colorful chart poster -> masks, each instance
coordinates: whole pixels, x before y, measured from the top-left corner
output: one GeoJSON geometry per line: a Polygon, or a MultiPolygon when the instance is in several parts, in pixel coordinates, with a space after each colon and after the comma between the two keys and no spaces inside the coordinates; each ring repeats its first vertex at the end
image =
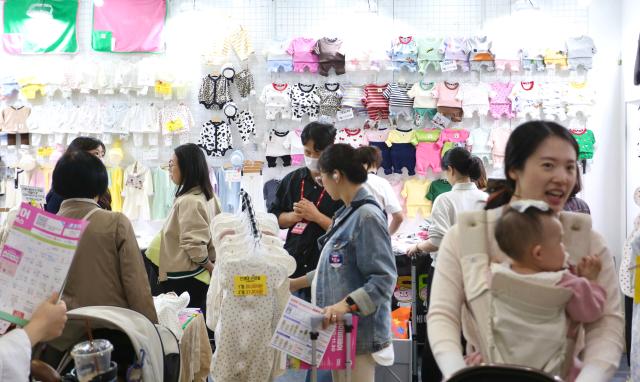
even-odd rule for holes
{"type": "Polygon", "coordinates": [[[163,37],[167,9],[166,0],[94,0],[93,7],[92,49],[99,52],[117,52],[124,53],[147,52],[163,52],[165,48],[164,35],[163,37]]]}
{"type": "Polygon", "coordinates": [[[76,30],[76,25],[78,10],[78,0],[5,0],[3,10],[3,34],[2,38],[5,51],[10,54],[69,54],[76,53],[78,49],[76,30]]]}

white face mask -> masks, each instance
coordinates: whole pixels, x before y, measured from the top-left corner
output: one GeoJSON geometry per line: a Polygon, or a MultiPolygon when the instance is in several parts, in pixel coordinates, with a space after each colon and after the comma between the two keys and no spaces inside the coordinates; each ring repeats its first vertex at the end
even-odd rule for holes
{"type": "Polygon", "coordinates": [[[304,158],[306,167],[311,171],[314,172],[319,172],[318,162],[318,158],[312,158],[305,155],[304,158]]]}

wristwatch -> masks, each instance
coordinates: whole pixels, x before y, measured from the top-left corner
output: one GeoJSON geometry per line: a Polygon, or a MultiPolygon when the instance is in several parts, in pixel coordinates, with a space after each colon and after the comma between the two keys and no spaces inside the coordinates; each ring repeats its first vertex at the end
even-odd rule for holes
{"type": "Polygon", "coordinates": [[[351,312],[354,313],[358,311],[358,307],[354,300],[349,296],[347,296],[345,300],[351,312]]]}

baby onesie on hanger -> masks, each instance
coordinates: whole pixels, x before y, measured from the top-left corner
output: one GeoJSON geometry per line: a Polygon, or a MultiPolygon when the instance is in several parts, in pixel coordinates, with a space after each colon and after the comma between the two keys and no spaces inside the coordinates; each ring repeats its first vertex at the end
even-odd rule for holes
{"type": "Polygon", "coordinates": [[[301,136],[302,130],[297,129],[289,133],[287,137],[288,141],[287,145],[289,146],[290,150],[291,160],[291,164],[295,166],[299,166],[304,164],[304,147],[302,143],[301,136]]]}
{"type": "Polygon", "coordinates": [[[353,129],[345,128],[337,131],[335,142],[340,143],[348,144],[355,148],[368,145],[367,137],[366,137],[364,129],[353,129]]]}
{"type": "Polygon", "coordinates": [[[323,76],[328,76],[329,70],[333,67],[337,76],[345,73],[345,55],[340,52],[343,43],[341,39],[324,37],[317,41],[314,47],[314,52],[318,55],[319,65],[319,74],[323,76]]]}
{"type": "Polygon", "coordinates": [[[293,63],[291,54],[287,53],[287,49],[289,45],[287,40],[282,39],[269,42],[266,52],[267,69],[269,72],[276,73],[282,68],[283,72],[289,72],[293,71],[293,63]]]}
{"type": "Polygon", "coordinates": [[[520,81],[515,83],[510,95],[509,98],[512,102],[512,109],[518,118],[524,119],[528,114],[532,119],[536,119],[540,118],[540,100],[541,96],[539,83],[532,81],[524,82],[526,81],[520,81]]]}
{"type": "Polygon", "coordinates": [[[506,145],[508,140],[511,133],[511,129],[507,126],[501,126],[493,129],[491,131],[488,144],[492,150],[492,155],[493,163],[494,167],[502,167],[504,163],[505,151],[506,145]]]}
{"type": "Polygon", "coordinates": [[[572,131],[572,135],[576,140],[578,144],[579,148],[579,153],[578,160],[592,159],[594,154],[594,145],[596,141],[594,134],[591,130],[585,129],[581,132],[572,131]]]}
{"type": "Polygon", "coordinates": [[[465,143],[469,136],[469,131],[464,129],[444,129],[441,133],[441,138],[443,145],[441,152],[441,158],[451,149],[455,147],[465,147],[465,143]]]}
{"type": "Polygon", "coordinates": [[[242,142],[246,144],[252,141],[256,134],[255,123],[254,117],[252,112],[247,110],[243,110],[238,113],[233,119],[238,129],[242,142]]]}
{"type": "Polygon", "coordinates": [[[121,212],[123,203],[122,197],[124,180],[123,175],[123,169],[120,167],[112,167],[108,169],[109,181],[109,191],[111,195],[112,199],[111,204],[112,211],[117,212],[121,212]]]}
{"type": "Polygon", "coordinates": [[[365,136],[370,146],[376,147],[381,150],[382,160],[381,166],[384,170],[384,173],[388,175],[392,173],[392,165],[389,146],[387,146],[386,141],[388,139],[389,131],[388,129],[380,130],[374,130],[370,129],[365,132],[365,136]]]}
{"type": "Polygon", "coordinates": [[[223,121],[218,122],[208,121],[204,124],[196,144],[203,149],[208,156],[219,157],[223,157],[228,150],[232,149],[232,137],[229,125],[223,121]]]}
{"type": "Polygon", "coordinates": [[[254,95],[256,94],[254,78],[252,74],[247,68],[235,74],[234,78],[234,82],[237,88],[242,99],[247,99],[250,95],[254,95]]]}
{"type": "Polygon", "coordinates": [[[444,39],[440,38],[431,37],[429,38],[422,38],[417,41],[418,49],[417,60],[418,58],[418,70],[420,74],[424,75],[429,67],[432,66],[434,71],[440,71],[440,63],[444,57],[444,39]]]}
{"type": "Polygon", "coordinates": [[[462,103],[459,99],[458,95],[460,88],[460,83],[452,83],[445,81],[436,85],[435,96],[438,99],[437,104],[437,110],[454,122],[461,122],[463,115],[462,103]]]}
{"type": "Polygon", "coordinates": [[[282,158],[283,167],[287,167],[291,165],[291,159],[289,143],[290,138],[288,138],[290,131],[282,132],[272,129],[269,133],[265,142],[266,147],[265,154],[267,162],[269,168],[276,167],[276,162],[278,157],[282,158]]]}
{"type": "Polygon", "coordinates": [[[427,175],[427,171],[430,166],[434,173],[438,173],[442,171],[441,166],[441,158],[440,153],[443,143],[441,139],[441,131],[437,129],[424,129],[415,131],[414,138],[412,142],[416,147],[416,172],[420,175],[427,175]]]}
{"type": "Polygon", "coordinates": [[[345,84],[343,87],[342,107],[348,107],[353,109],[354,115],[363,114],[366,110],[365,105],[364,107],[365,93],[364,86],[360,85],[349,84],[345,84]]]}
{"type": "Polygon", "coordinates": [[[516,72],[520,70],[521,62],[521,40],[515,39],[511,36],[507,34],[501,34],[494,37],[492,51],[494,55],[496,69],[502,71],[506,71],[508,66],[511,72],[516,72]]]}
{"type": "Polygon", "coordinates": [[[383,96],[389,101],[389,118],[396,123],[398,118],[402,116],[405,121],[411,121],[413,117],[413,100],[408,95],[408,91],[412,88],[413,84],[403,83],[390,83],[383,92],[383,96]]]}
{"type": "Polygon", "coordinates": [[[384,97],[383,93],[388,84],[380,85],[371,84],[364,87],[364,93],[365,96],[363,102],[366,108],[369,118],[373,120],[388,119],[389,113],[389,105],[388,100],[384,97]]]}
{"type": "Polygon", "coordinates": [[[485,36],[476,36],[467,40],[467,42],[469,53],[469,61],[471,70],[480,72],[484,66],[487,71],[495,71],[494,56],[491,51],[492,42],[485,36]]]}
{"type": "Polygon", "coordinates": [[[340,108],[343,95],[340,84],[338,83],[326,83],[318,89],[318,95],[320,99],[319,104],[319,114],[323,116],[335,117],[337,112],[340,108]]]}
{"type": "Polygon", "coordinates": [[[535,44],[530,43],[522,48],[522,66],[523,70],[534,71],[545,71],[544,56],[544,49],[539,46],[535,44]]]}
{"type": "Polygon", "coordinates": [[[418,49],[417,43],[412,36],[402,37],[404,36],[399,36],[392,42],[389,54],[394,71],[400,71],[403,67],[412,73],[417,71],[418,49]]]}
{"type": "Polygon", "coordinates": [[[212,75],[208,75],[203,78],[199,93],[199,103],[204,105],[206,109],[221,110],[225,103],[232,101],[230,86],[231,80],[221,75],[214,76],[212,75]]]}
{"type": "Polygon", "coordinates": [[[545,66],[549,69],[555,69],[557,65],[562,71],[568,69],[568,62],[567,58],[566,47],[561,47],[563,48],[558,47],[557,49],[546,49],[544,55],[544,62],[545,66]]]}
{"type": "MultiPolygon", "coordinates": [[[[114,102],[104,107],[101,114],[103,130],[104,133],[124,135],[129,134],[128,127],[124,124],[126,115],[129,110],[128,104],[123,102],[114,102]]],[[[74,122],[70,122],[68,128],[65,132],[72,134],[78,134],[79,130],[73,127],[74,122]]],[[[75,118],[79,117],[79,113],[76,113],[75,118]]]]}
{"type": "Polygon", "coordinates": [[[260,97],[260,101],[265,105],[266,120],[275,120],[279,112],[282,119],[290,119],[292,115],[291,108],[291,87],[285,83],[283,84],[273,83],[265,86],[260,97]]]}
{"type": "Polygon", "coordinates": [[[297,37],[291,41],[287,51],[293,58],[293,71],[303,73],[306,67],[311,73],[317,73],[319,68],[319,61],[318,56],[314,53],[314,49],[316,42],[316,40],[312,38],[297,37]]]}
{"type": "Polygon", "coordinates": [[[588,36],[584,36],[570,38],[566,41],[567,55],[567,62],[570,70],[577,70],[581,66],[586,70],[592,69],[593,56],[597,51],[592,38],[588,36]]]}
{"type": "Polygon", "coordinates": [[[514,83],[509,82],[505,83],[499,82],[495,82],[491,84],[492,93],[490,100],[490,108],[491,116],[495,119],[499,119],[503,114],[509,119],[516,117],[512,110],[512,103],[509,97],[514,86],[514,83]]]}
{"type": "Polygon", "coordinates": [[[416,155],[416,151],[415,146],[411,143],[414,139],[415,133],[413,130],[405,131],[395,129],[390,131],[387,139],[385,142],[390,148],[390,154],[393,170],[393,172],[400,174],[402,173],[402,168],[406,167],[410,176],[415,175],[416,155]]]}
{"type": "Polygon", "coordinates": [[[592,114],[592,108],[595,102],[595,93],[588,84],[587,82],[578,83],[576,82],[569,82],[566,87],[566,92],[565,101],[567,105],[567,116],[572,118],[576,117],[578,113],[582,113],[585,118],[589,118],[592,114]]]}
{"type": "Polygon", "coordinates": [[[491,92],[491,88],[485,83],[479,82],[477,83],[468,83],[462,84],[457,96],[462,102],[462,107],[464,115],[464,118],[472,118],[475,112],[477,112],[478,116],[485,117],[488,115],[489,109],[489,99],[491,92]]]}
{"type": "Polygon", "coordinates": [[[417,83],[415,83],[407,93],[407,96],[413,99],[413,106],[415,114],[415,125],[420,126],[423,124],[425,115],[431,120],[437,113],[437,99],[435,93],[436,87],[434,82],[426,82],[422,80],[417,83]]]}
{"type": "Polygon", "coordinates": [[[471,130],[467,142],[467,144],[471,146],[471,151],[472,155],[476,156],[482,160],[484,164],[489,164],[491,161],[490,154],[491,156],[491,146],[489,145],[489,141],[490,131],[481,127],[478,127],[471,130]]]}
{"type": "Polygon", "coordinates": [[[247,32],[244,28],[240,27],[240,29],[230,34],[225,38],[222,53],[223,56],[228,56],[228,55],[232,49],[235,52],[240,60],[241,61],[248,59],[250,55],[254,52],[253,46],[250,38],[247,32]]]}
{"type": "Polygon", "coordinates": [[[125,181],[122,196],[124,197],[123,212],[130,220],[141,220],[146,221],[150,220],[149,196],[153,195],[153,182],[151,173],[147,167],[136,162],[125,169],[124,176],[125,181]]]}
{"type": "Polygon", "coordinates": [[[176,134],[184,133],[190,131],[195,124],[192,114],[188,107],[182,103],[177,105],[164,106],[159,113],[159,119],[163,135],[176,134]]]}
{"type": "Polygon", "coordinates": [[[404,184],[402,192],[402,196],[406,199],[407,216],[412,219],[416,217],[419,212],[422,218],[426,218],[430,216],[432,203],[425,197],[428,192],[431,181],[424,179],[409,179],[404,184]]]}
{"type": "Polygon", "coordinates": [[[450,37],[445,40],[444,60],[449,60],[453,61],[465,72],[469,71],[470,67],[468,59],[469,52],[467,43],[465,38],[456,38],[450,37]]]}
{"type": "Polygon", "coordinates": [[[557,119],[563,121],[567,118],[564,98],[565,96],[565,92],[564,85],[560,83],[547,82],[547,83],[542,84],[541,90],[542,112],[546,119],[557,119]]]}
{"type": "Polygon", "coordinates": [[[309,84],[297,83],[292,88],[290,93],[292,114],[292,120],[297,121],[301,121],[304,115],[308,115],[310,121],[316,121],[319,113],[320,98],[318,94],[318,90],[315,84],[309,84]]]}
{"type": "Polygon", "coordinates": [[[171,180],[168,171],[160,167],[152,169],[154,195],[153,198],[151,210],[151,216],[153,220],[161,220],[166,219],[173,204],[175,197],[175,191],[176,187],[171,180]]]}
{"type": "Polygon", "coordinates": [[[3,109],[0,122],[1,122],[2,132],[9,133],[27,133],[29,130],[27,123],[27,121],[31,113],[31,108],[24,106],[14,107],[16,106],[10,106],[3,109]]]}
{"type": "Polygon", "coordinates": [[[452,190],[452,185],[445,179],[437,179],[432,182],[429,187],[428,191],[426,195],[426,199],[434,202],[438,196],[444,193],[452,190]]]}

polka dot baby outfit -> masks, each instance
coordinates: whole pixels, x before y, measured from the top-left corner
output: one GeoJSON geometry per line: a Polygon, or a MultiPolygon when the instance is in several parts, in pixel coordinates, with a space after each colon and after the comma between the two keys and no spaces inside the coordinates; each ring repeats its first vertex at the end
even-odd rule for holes
{"type": "Polygon", "coordinates": [[[318,94],[318,88],[313,84],[308,84],[298,83],[293,86],[290,93],[292,113],[292,119],[296,121],[302,120],[303,116],[308,115],[310,121],[317,120],[320,103],[320,98],[318,94]]]}
{"type": "Polygon", "coordinates": [[[492,94],[490,100],[490,113],[493,118],[498,119],[503,115],[504,115],[509,119],[516,117],[512,110],[512,103],[509,97],[514,86],[514,84],[510,82],[506,83],[499,82],[491,83],[492,94]]]}
{"type": "Polygon", "coordinates": [[[534,119],[540,118],[540,101],[541,96],[539,83],[534,81],[520,81],[515,84],[509,97],[512,102],[512,109],[518,118],[526,118],[527,115],[534,119]]]}
{"type": "Polygon", "coordinates": [[[273,83],[265,86],[260,97],[260,101],[265,105],[266,120],[275,120],[279,112],[282,119],[290,119],[292,114],[291,111],[291,87],[285,83],[280,84],[278,83],[273,83]]]}
{"type": "Polygon", "coordinates": [[[345,128],[337,131],[335,142],[348,144],[355,148],[368,145],[368,142],[365,133],[363,129],[351,129],[345,128]]]}
{"type": "Polygon", "coordinates": [[[197,145],[203,149],[208,156],[219,157],[224,156],[227,151],[232,148],[232,138],[229,126],[226,122],[222,121],[218,122],[208,121],[204,125],[197,143],[197,145]]]}

